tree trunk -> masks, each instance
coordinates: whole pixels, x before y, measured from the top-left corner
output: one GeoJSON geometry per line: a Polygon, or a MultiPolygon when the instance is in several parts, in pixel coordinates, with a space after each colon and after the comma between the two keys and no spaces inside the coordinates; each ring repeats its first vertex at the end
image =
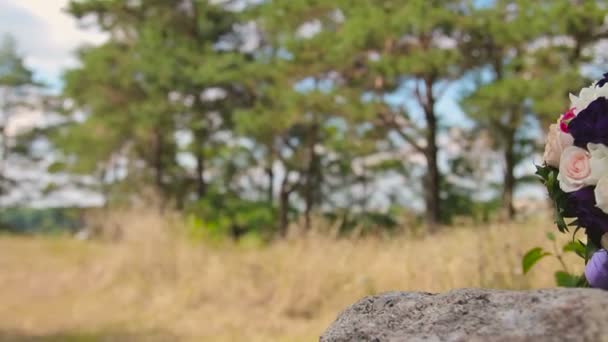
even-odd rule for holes
{"type": "Polygon", "coordinates": [[[289,203],[290,191],[288,188],[288,174],[286,173],[283,180],[280,188],[279,199],[279,219],[278,230],[280,237],[284,237],[287,235],[287,231],[289,222],[289,203]]]}
{"type": "Polygon", "coordinates": [[[272,166],[272,162],[271,165],[266,168],[265,171],[268,178],[267,196],[267,200],[269,207],[272,207],[274,203],[274,172],[272,166]]]}
{"type": "Polygon", "coordinates": [[[505,168],[503,178],[503,194],[502,198],[504,217],[508,220],[514,220],[516,212],[513,203],[514,192],[516,180],[515,181],[514,170],[516,164],[514,148],[514,136],[515,132],[509,131],[506,145],[504,148],[504,156],[505,168]]]}
{"type": "Polygon", "coordinates": [[[8,140],[7,125],[2,123],[0,123],[0,140],[1,138],[0,145],[0,176],[2,176],[8,154],[8,140]]]}
{"type": "MultiPolygon", "coordinates": [[[[516,110],[511,110],[508,114],[510,115],[508,122],[515,125],[514,127],[505,129],[503,138],[505,143],[503,150],[503,155],[505,166],[503,177],[503,192],[502,197],[503,217],[509,220],[514,219],[516,213],[513,204],[513,200],[515,184],[514,169],[516,165],[515,155],[514,151],[515,135],[519,120],[516,120],[517,114],[516,110]]],[[[493,65],[494,70],[496,74],[496,80],[501,82],[504,78],[504,71],[501,57],[504,52],[500,51],[496,56],[493,65]]],[[[496,125],[501,128],[503,128],[503,124],[497,121],[496,125]]]]}
{"type": "Polygon", "coordinates": [[[154,150],[153,163],[155,183],[159,196],[160,204],[160,212],[164,211],[165,205],[165,196],[166,196],[164,184],[164,162],[163,158],[164,150],[164,138],[162,134],[161,129],[157,127],[154,132],[154,150]]]}
{"type": "Polygon", "coordinates": [[[205,146],[207,134],[204,130],[200,130],[195,133],[196,139],[196,186],[197,196],[199,200],[205,198],[207,194],[208,190],[208,186],[205,180],[204,175],[206,169],[206,165],[205,146]]]}
{"type": "Polygon", "coordinates": [[[207,184],[204,178],[205,166],[205,157],[203,152],[200,150],[196,157],[196,170],[197,176],[196,174],[197,190],[197,196],[199,200],[205,198],[207,191],[207,184]]]}
{"type": "Polygon", "coordinates": [[[0,196],[3,196],[5,193],[5,172],[8,150],[8,135],[6,131],[6,124],[0,123],[0,140],[1,138],[0,147],[0,196]]]}
{"type": "Polygon", "coordinates": [[[0,155],[0,196],[3,196],[5,193],[5,175],[6,164],[8,156],[8,132],[7,132],[9,121],[8,90],[4,89],[2,92],[2,113],[0,113],[0,155]]]}
{"type": "Polygon", "coordinates": [[[311,217],[315,204],[315,199],[318,186],[319,164],[318,156],[315,151],[315,147],[318,139],[318,126],[315,122],[310,129],[310,133],[308,151],[309,156],[308,158],[309,162],[306,176],[305,195],[305,226],[306,230],[310,230],[311,226],[311,217]]]}
{"type": "Polygon", "coordinates": [[[426,137],[425,157],[427,162],[427,172],[424,183],[425,187],[426,221],[428,230],[432,233],[436,231],[440,222],[440,175],[437,158],[438,150],[436,135],[437,135],[437,119],[435,111],[435,100],[433,90],[434,78],[430,77],[425,79],[425,87],[426,103],[423,104],[427,126],[426,137]]]}

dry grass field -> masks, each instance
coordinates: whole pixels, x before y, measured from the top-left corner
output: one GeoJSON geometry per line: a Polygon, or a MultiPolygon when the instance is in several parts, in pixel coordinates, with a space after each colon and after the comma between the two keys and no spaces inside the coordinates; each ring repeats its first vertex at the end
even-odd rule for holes
{"type": "MultiPolygon", "coordinates": [[[[246,244],[193,242],[179,235],[179,221],[163,219],[150,213],[125,212],[115,214],[106,221],[119,220],[126,231],[121,242],[80,241],[67,237],[28,237],[0,236],[0,341],[315,341],[323,330],[345,306],[364,296],[392,290],[443,291],[461,287],[523,288],[554,287],[553,273],[560,265],[553,259],[545,260],[527,276],[521,274],[520,260],[524,251],[536,245],[552,248],[544,233],[555,229],[547,219],[532,220],[525,224],[495,225],[488,227],[446,228],[434,236],[419,237],[336,239],[315,234],[278,242],[263,247],[246,244]]],[[[577,264],[578,260],[568,257],[566,263],[577,264]]]]}

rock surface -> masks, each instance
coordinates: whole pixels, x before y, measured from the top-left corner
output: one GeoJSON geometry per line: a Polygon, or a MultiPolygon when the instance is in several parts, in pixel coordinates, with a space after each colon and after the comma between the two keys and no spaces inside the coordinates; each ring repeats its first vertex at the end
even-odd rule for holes
{"type": "Polygon", "coordinates": [[[608,341],[608,292],[590,289],[553,289],[530,291],[511,291],[476,289],[463,289],[441,294],[406,292],[393,292],[365,298],[345,310],[320,338],[320,342],[364,341],[375,342],[428,341],[477,341],[481,342],[508,341],[588,341],[597,342],[608,341]]]}

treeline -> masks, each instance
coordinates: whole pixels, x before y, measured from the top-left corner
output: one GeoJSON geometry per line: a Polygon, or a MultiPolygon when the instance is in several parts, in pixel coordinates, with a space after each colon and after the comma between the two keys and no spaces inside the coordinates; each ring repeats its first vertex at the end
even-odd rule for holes
{"type": "Polygon", "coordinates": [[[562,0],[515,1],[425,0],[269,0],[265,1],[155,0],[73,0],[67,9],[75,18],[108,34],[108,40],[103,45],[84,47],[78,52],[80,66],[65,72],[65,88],[55,108],[70,120],[38,132],[49,138],[58,154],[52,169],[94,175],[110,204],[126,200],[152,189],[162,198],[162,207],[173,206],[198,216],[208,229],[237,235],[254,230],[284,236],[291,221],[310,229],[315,217],[327,217],[344,229],[358,225],[396,227],[402,209],[418,205],[425,208],[424,221],[432,231],[455,215],[473,215],[477,209],[499,201],[503,218],[514,218],[513,196],[517,185],[528,179],[515,174],[516,167],[539,150],[543,129],[555,115],[568,109],[568,93],[579,88],[600,71],[594,63],[598,45],[608,34],[606,23],[608,1],[562,0]]]}

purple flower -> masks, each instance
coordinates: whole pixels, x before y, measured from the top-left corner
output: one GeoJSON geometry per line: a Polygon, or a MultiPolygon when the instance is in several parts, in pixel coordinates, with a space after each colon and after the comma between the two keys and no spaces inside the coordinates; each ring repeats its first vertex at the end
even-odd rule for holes
{"type": "Polygon", "coordinates": [[[601,249],[594,253],[591,258],[588,262],[585,269],[585,276],[587,280],[591,287],[601,289],[608,290],[608,253],[605,249],[601,249]]]}
{"type": "Polygon", "coordinates": [[[583,110],[579,112],[576,118],[572,119],[568,125],[568,130],[574,138],[574,145],[582,148],[586,148],[588,143],[601,143],[608,146],[608,100],[604,97],[600,97],[589,104],[589,106],[583,110]]]}
{"type": "Polygon", "coordinates": [[[608,73],[606,73],[603,75],[604,77],[602,80],[598,81],[597,86],[601,87],[605,85],[607,82],[608,84],[608,73]]]}
{"type": "Polygon", "coordinates": [[[568,194],[566,213],[566,217],[577,217],[580,225],[586,229],[586,233],[594,244],[599,246],[600,240],[602,234],[608,232],[608,214],[604,213],[601,209],[597,208],[594,192],[595,187],[589,186],[568,194]]]}

